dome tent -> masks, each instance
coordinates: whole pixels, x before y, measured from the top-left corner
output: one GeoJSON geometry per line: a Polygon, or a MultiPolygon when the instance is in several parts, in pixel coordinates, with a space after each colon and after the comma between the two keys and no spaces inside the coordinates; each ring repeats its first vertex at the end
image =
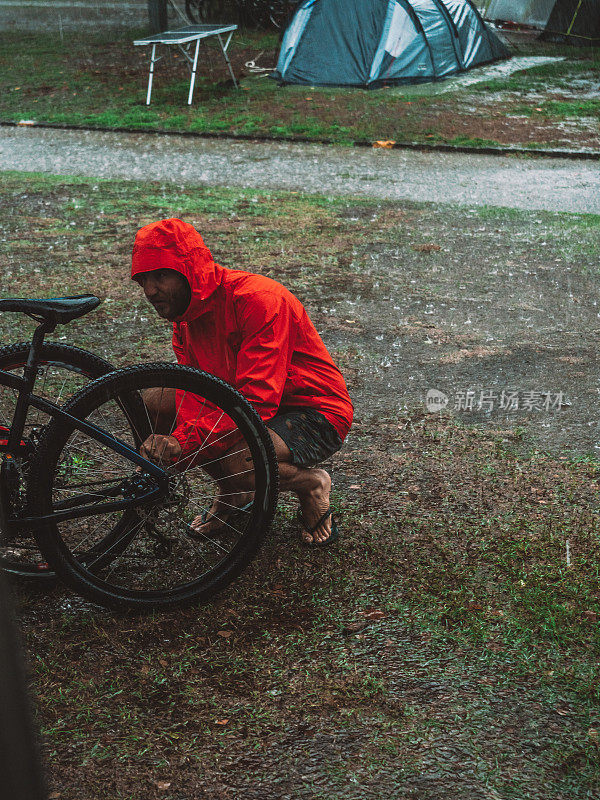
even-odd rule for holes
{"type": "Polygon", "coordinates": [[[375,87],[385,84],[414,83],[442,78],[481,64],[510,56],[508,50],[486,26],[471,0],[303,0],[284,34],[276,71],[271,75],[281,83],[317,85],[375,87]]]}

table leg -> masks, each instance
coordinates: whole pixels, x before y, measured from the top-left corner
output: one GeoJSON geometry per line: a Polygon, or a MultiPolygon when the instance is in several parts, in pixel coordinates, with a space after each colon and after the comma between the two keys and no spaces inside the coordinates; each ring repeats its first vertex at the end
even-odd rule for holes
{"type": "Polygon", "coordinates": [[[188,105],[192,104],[192,99],[195,82],[199,49],[200,39],[197,39],[192,69],[190,82],[190,86],[188,98],[188,105]]]}
{"type": "Polygon", "coordinates": [[[226,62],[231,76],[235,87],[239,89],[239,85],[237,81],[233,72],[229,58],[227,54],[227,49],[230,43],[233,34],[232,30],[224,46],[221,34],[218,34],[218,37],[224,57],[226,62]]]}
{"type": "Polygon", "coordinates": [[[155,60],[156,46],[155,42],[152,46],[151,60],[150,65],[148,86],[147,95],[146,105],[150,105],[152,87],[154,68],[155,60]]]}

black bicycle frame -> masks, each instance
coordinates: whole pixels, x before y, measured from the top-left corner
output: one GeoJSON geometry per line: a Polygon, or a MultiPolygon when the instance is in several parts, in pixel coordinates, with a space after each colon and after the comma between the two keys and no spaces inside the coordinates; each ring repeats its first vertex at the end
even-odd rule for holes
{"type": "MultiPolygon", "coordinates": [[[[158,481],[157,485],[149,491],[135,497],[112,501],[101,505],[97,503],[55,512],[49,515],[14,518],[7,516],[6,509],[0,507],[0,518],[9,529],[36,528],[52,522],[54,523],[117,510],[131,510],[138,506],[156,502],[168,493],[168,476],[165,470],[146,459],[124,442],[109,434],[94,424],[80,420],[63,410],[57,405],[31,393],[35,377],[35,362],[33,366],[34,373],[27,375],[31,354],[24,378],[0,369],[0,378],[6,385],[19,391],[15,412],[8,439],[7,450],[2,463],[2,473],[8,461],[12,461],[12,453],[18,453],[21,444],[28,408],[33,407],[45,412],[50,416],[68,422],[79,431],[87,433],[90,437],[128,459],[158,481]]],[[[4,503],[0,492],[0,506],[4,503]]]]}

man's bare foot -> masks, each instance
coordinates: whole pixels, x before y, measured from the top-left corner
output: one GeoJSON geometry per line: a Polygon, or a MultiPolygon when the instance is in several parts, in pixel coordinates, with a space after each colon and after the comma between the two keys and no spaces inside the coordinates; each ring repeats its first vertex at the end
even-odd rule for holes
{"type": "MultiPolygon", "coordinates": [[[[299,495],[301,513],[306,527],[311,529],[323,516],[329,508],[329,501],[331,489],[331,477],[324,469],[314,468],[306,471],[311,473],[313,488],[305,494],[299,495]]],[[[306,529],[302,530],[301,537],[306,544],[323,544],[332,534],[332,517],[330,513],[311,535],[306,529]]]]}
{"type": "Polygon", "coordinates": [[[223,527],[227,528],[227,524],[230,517],[235,513],[237,509],[241,508],[250,502],[253,497],[253,493],[240,493],[235,493],[235,498],[228,494],[218,495],[214,500],[210,509],[197,517],[190,523],[191,527],[196,531],[204,535],[209,535],[214,533],[223,527]]]}

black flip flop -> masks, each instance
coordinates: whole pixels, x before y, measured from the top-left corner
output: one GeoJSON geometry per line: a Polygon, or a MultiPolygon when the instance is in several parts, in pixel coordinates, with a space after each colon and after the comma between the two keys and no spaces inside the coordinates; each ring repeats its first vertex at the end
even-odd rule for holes
{"type": "Polygon", "coordinates": [[[339,539],[339,530],[335,519],[333,510],[329,507],[328,509],[312,528],[308,526],[299,509],[297,513],[297,518],[306,532],[312,535],[321,524],[331,515],[331,534],[326,540],[319,542],[312,541],[310,542],[305,541],[301,536],[300,540],[302,545],[309,548],[322,547],[328,546],[339,539]]]}

